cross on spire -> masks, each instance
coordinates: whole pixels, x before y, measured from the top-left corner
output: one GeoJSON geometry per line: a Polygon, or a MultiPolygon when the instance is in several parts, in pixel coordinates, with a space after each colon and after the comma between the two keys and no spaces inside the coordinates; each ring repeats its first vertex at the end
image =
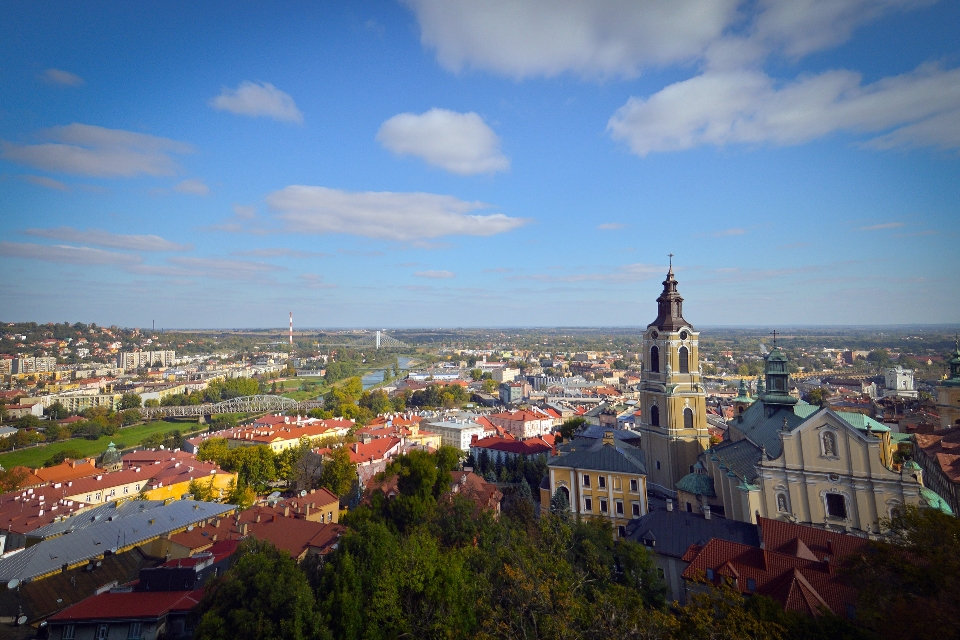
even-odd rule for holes
{"type": "Polygon", "coordinates": [[[772,333],[773,337],[773,346],[776,347],[777,332],[775,329],[772,333]]]}

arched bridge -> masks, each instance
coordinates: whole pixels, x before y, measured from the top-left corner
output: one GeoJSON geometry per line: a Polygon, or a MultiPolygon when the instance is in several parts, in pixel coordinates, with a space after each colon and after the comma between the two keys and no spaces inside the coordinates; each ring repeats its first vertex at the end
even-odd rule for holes
{"type": "Polygon", "coordinates": [[[141,416],[145,418],[172,417],[186,417],[227,413],[251,413],[284,412],[318,408],[323,406],[323,400],[312,400],[301,402],[282,396],[272,395],[254,395],[234,398],[214,404],[206,404],[171,406],[147,407],[140,409],[141,416]]]}

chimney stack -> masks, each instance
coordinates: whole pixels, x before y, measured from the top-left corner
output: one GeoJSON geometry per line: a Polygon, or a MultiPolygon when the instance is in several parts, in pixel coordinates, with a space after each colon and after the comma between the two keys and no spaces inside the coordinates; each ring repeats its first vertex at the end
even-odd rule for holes
{"type": "Polygon", "coordinates": [[[284,517],[289,517],[290,508],[289,505],[285,505],[284,508],[283,513],[284,517]]]}
{"type": "Polygon", "coordinates": [[[711,509],[710,505],[704,505],[703,510],[703,512],[705,520],[710,520],[711,518],[711,509]]]}
{"type": "Polygon", "coordinates": [[[673,503],[672,499],[667,498],[669,499],[666,499],[666,509],[669,513],[673,511],[673,503]]]}
{"type": "Polygon", "coordinates": [[[240,533],[242,537],[246,537],[247,536],[248,528],[248,523],[242,523],[240,529],[240,533]]]}

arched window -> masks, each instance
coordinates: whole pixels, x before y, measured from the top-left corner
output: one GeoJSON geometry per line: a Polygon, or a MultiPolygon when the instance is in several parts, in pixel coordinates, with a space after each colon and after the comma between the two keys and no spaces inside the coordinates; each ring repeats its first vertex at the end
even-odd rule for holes
{"type": "Polygon", "coordinates": [[[559,489],[565,496],[567,500],[567,501],[569,505],[570,495],[569,490],[568,488],[564,486],[560,486],[559,489]]]}
{"type": "Polygon", "coordinates": [[[655,344],[651,349],[650,354],[650,370],[653,372],[660,372],[659,349],[655,344]]]}
{"type": "Polygon", "coordinates": [[[689,354],[688,349],[683,345],[679,350],[679,369],[680,373],[689,373],[689,354]]]}
{"type": "Polygon", "coordinates": [[[693,411],[689,408],[685,408],[683,412],[683,423],[685,429],[693,429],[693,411]]]}
{"type": "Polygon", "coordinates": [[[650,408],[650,417],[651,425],[656,426],[660,426],[659,413],[659,408],[655,405],[650,408]]]}

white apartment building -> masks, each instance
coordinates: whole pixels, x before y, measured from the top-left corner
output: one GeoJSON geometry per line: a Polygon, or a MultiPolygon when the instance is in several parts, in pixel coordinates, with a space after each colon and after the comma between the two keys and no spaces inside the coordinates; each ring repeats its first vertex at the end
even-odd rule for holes
{"type": "Polygon", "coordinates": [[[56,357],[21,357],[13,360],[11,373],[15,375],[18,374],[24,374],[55,371],[56,365],[56,357]]]}
{"type": "Polygon", "coordinates": [[[124,370],[135,369],[157,365],[167,367],[175,365],[175,351],[171,350],[166,351],[145,351],[123,352],[118,354],[117,359],[117,367],[124,370]]]}
{"type": "Polygon", "coordinates": [[[469,451],[473,437],[482,438],[484,434],[484,427],[477,423],[466,419],[456,419],[429,423],[427,430],[441,435],[441,445],[454,447],[463,451],[469,451]]]}

